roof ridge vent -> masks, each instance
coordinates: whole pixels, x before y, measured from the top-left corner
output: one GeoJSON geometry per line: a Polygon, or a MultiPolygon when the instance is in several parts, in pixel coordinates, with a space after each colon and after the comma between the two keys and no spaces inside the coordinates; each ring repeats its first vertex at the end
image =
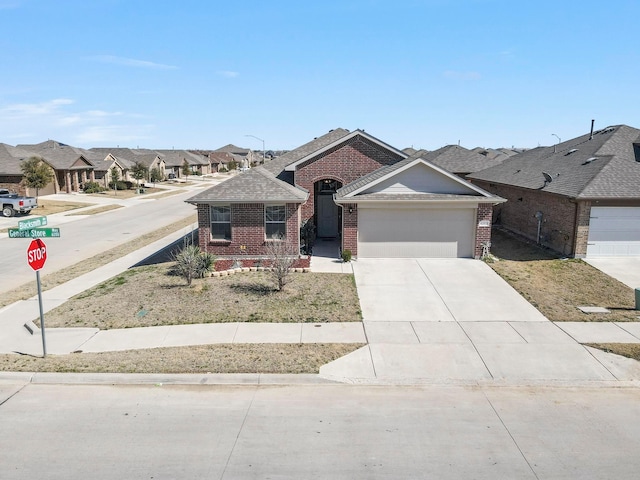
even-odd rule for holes
{"type": "Polygon", "coordinates": [[[601,134],[603,134],[611,132],[615,130],[615,127],[611,126],[609,126],[599,132],[601,134]]]}

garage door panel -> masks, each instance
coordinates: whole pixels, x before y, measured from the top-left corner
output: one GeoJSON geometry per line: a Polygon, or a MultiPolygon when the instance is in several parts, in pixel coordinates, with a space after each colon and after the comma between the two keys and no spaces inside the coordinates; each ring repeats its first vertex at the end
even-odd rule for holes
{"type": "Polygon", "coordinates": [[[440,258],[473,257],[475,209],[360,209],[358,221],[358,256],[364,258],[389,257],[394,258],[440,258]]]}
{"type": "Polygon", "coordinates": [[[604,256],[640,256],[640,207],[592,207],[591,212],[587,250],[587,257],[604,256]]]}

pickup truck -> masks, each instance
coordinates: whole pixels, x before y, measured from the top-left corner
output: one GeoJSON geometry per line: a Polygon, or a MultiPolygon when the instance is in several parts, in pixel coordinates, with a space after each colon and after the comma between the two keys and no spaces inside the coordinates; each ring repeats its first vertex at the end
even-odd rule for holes
{"type": "Polygon", "coordinates": [[[26,197],[13,193],[6,189],[0,189],[0,203],[2,206],[2,215],[5,217],[11,217],[18,213],[25,214],[29,214],[33,208],[37,208],[37,199],[34,197],[26,197]]]}

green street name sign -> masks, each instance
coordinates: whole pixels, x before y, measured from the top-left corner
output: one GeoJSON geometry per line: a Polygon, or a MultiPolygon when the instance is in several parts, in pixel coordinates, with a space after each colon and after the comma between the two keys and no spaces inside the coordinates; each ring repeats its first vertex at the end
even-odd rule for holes
{"type": "Polygon", "coordinates": [[[13,228],[8,229],[8,234],[9,238],[60,238],[60,228],[34,228],[27,230],[21,230],[13,228]]]}
{"type": "Polygon", "coordinates": [[[18,222],[18,230],[25,230],[42,227],[47,225],[47,216],[37,217],[31,218],[27,220],[23,220],[18,222]]]}

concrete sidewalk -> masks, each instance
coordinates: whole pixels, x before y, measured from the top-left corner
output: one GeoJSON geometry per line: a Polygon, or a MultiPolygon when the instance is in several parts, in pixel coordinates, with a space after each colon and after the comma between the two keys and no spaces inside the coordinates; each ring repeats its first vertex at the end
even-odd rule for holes
{"type": "MultiPolygon", "coordinates": [[[[361,260],[346,264],[337,260],[332,249],[323,256],[313,257],[312,270],[339,273],[354,271],[364,315],[363,323],[284,324],[238,323],[166,326],[103,331],[87,328],[46,329],[48,353],[65,354],[76,351],[95,352],[210,344],[255,343],[367,343],[365,347],[320,368],[320,378],[348,383],[397,384],[503,382],[514,383],[559,382],[615,382],[640,380],[639,362],[585,347],[579,343],[621,342],[640,343],[640,323],[551,323],[483,263],[475,260],[456,260],[399,259],[370,262],[361,260]]],[[[32,325],[33,336],[23,325],[38,317],[37,298],[32,299],[0,309],[0,353],[18,352],[41,356],[42,346],[40,331],[32,325]]],[[[44,310],[48,311],[63,303],[69,298],[110,278],[141,261],[182,236],[180,232],[44,293],[44,310]]]]}

